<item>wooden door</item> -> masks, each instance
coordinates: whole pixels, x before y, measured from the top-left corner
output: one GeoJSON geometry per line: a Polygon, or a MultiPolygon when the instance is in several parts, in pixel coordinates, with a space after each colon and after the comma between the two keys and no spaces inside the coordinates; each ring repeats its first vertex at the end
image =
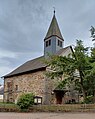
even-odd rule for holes
{"type": "Polygon", "coordinates": [[[62,104],[62,100],[63,96],[61,93],[57,93],[56,96],[56,104],[62,104]]]}

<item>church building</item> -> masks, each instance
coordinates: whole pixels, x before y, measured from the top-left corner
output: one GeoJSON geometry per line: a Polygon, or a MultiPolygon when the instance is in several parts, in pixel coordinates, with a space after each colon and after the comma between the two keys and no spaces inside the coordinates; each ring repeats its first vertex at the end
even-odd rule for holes
{"type": "Polygon", "coordinates": [[[65,91],[63,90],[57,90],[56,87],[55,82],[58,80],[52,80],[46,77],[45,73],[47,69],[47,65],[43,63],[44,58],[47,58],[47,54],[56,54],[60,56],[68,56],[68,54],[72,53],[72,47],[70,46],[64,48],[63,46],[64,44],[64,39],[60,31],[57,20],[55,15],[55,11],[54,10],[54,14],[50,25],[46,35],[44,39],[43,38],[44,46],[44,52],[43,56],[41,56],[35,59],[28,61],[20,66],[10,73],[4,76],[4,102],[17,102],[18,98],[24,93],[33,93],[35,96],[35,103],[37,102],[43,104],[62,104],[66,102],[65,98],[64,100],[64,95],[65,91]]]}

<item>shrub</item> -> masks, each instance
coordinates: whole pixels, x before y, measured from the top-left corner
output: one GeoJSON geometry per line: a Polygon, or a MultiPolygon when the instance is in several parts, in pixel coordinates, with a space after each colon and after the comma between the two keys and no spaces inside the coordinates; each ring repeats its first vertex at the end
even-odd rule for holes
{"type": "Polygon", "coordinates": [[[89,96],[87,96],[84,102],[84,103],[89,104],[93,103],[93,96],[91,95],[89,96]]]}
{"type": "Polygon", "coordinates": [[[34,95],[31,93],[27,93],[29,94],[25,94],[21,95],[17,102],[17,104],[20,108],[21,109],[27,109],[34,104],[34,95]]]}

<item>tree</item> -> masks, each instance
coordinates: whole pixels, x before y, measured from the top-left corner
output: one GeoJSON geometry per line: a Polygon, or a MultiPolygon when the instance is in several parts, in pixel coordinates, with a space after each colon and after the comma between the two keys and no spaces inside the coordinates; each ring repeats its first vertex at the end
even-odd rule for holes
{"type": "Polygon", "coordinates": [[[46,62],[47,64],[51,69],[51,73],[50,70],[48,73],[47,71],[47,76],[52,77],[50,78],[58,77],[58,78],[63,76],[64,74],[65,79],[63,80],[66,80],[68,82],[74,81],[75,83],[76,89],[83,94],[84,100],[86,99],[86,95],[87,93],[86,88],[86,84],[85,82],[87,81],[86,78],[87,73],[91,67],[89,62],[88,49],[89,48],[84,48],[83,44],[81,40],[77,40],[77,41],[76,45],[74,49],[74,54],[73,52],[71,57],[71,55],[68,55],[68,57],[58,56],[52,56],[49,58],[51,59],[46,62]],[[77,75],[75,78],[74,74],[76,73],[75,71],[77,70],[79,74],[78,78],[77,75]]]}
{"type": "MultiPolygon", "coordinates": [[[[89,90],[92,95],[93,95],[94,99],[93,101],[95,102],[95,47],[92,47],[91,50],[91,58],[90,56],[91,69],[87,77],[88,81],[88,85],[90,85],[89,90]]],[[[92,41],[95,41],[95,29],[92,25],[90,30],[91,32],[92,41]]]]}
{"type": "MultiPolygon", "coordinates": [[[[91,48],[91,55],[88,54],[88,48],[83,46],[83,42],[81,40],[77,40],[77,41],[76,45],[74,49],[74,53],[72,53],[72,57],[69,55],[68,57],[56,56],[57,55],[53,56],[50,56],[50,60],[46,61],[47,65],[52,69],[50,71],[46,73],[46,75],[52,78],[56,77],[59,78],[63,77],[64,74],[65,79],[63,80],[65,80],[61,86],[61,87],[65,85],[64,84],[68,83],[70,84],[71,82],[75,82],[76,89],[81,93],[83,94],[84,100],[89,99],[89,97],[95,97],[95,47],[91,48]],[[79,72],[79,76],[78,77],[74,75],[76,70],[79,72]]],[[[95,29],[92,25],[90,30],[91,32],[92,41],[95,41],[95,29]]],[[[94,101],[95,103],[95,98],[94,101]]]]}
{"type": "Polygon", "coordinates": [[[75,60],[76,65],[76,69],[78,69],[80,77],[80,82],[78,82],[80,86],[81,91],[83,94],[84,99],[85,101],[86,97],[90,95],[88,92],[89,88],[86,88],[89,86],[88,81],[89,83],[89,78],[87,78],[89,73],[91,72],[89,71],[93,68],[92,67],[89,60],[90,58],[88,54],[88,48],[84,48],[84,46],[83,46],[81,41],[78,41],[77,44],[76,48],[75,46],[75,50],[76,62],[75,60]]]}
{"type": "Polygon", "coordinates": [[[92,41],[95,41],[95,29],[92,25],[90,31],[91,33],[92,41]]]}

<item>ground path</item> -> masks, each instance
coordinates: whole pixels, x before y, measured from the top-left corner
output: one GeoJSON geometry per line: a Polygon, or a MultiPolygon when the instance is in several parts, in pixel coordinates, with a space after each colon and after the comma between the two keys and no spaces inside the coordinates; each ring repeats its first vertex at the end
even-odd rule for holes
{"type": "Polygon", "coordinates": [[[42,113],[44,112],[40,113],[9,113],[11,112],[7,113],[4,113],[0,112],[0,119],[95,119],[95,113],[42,113]]]}

